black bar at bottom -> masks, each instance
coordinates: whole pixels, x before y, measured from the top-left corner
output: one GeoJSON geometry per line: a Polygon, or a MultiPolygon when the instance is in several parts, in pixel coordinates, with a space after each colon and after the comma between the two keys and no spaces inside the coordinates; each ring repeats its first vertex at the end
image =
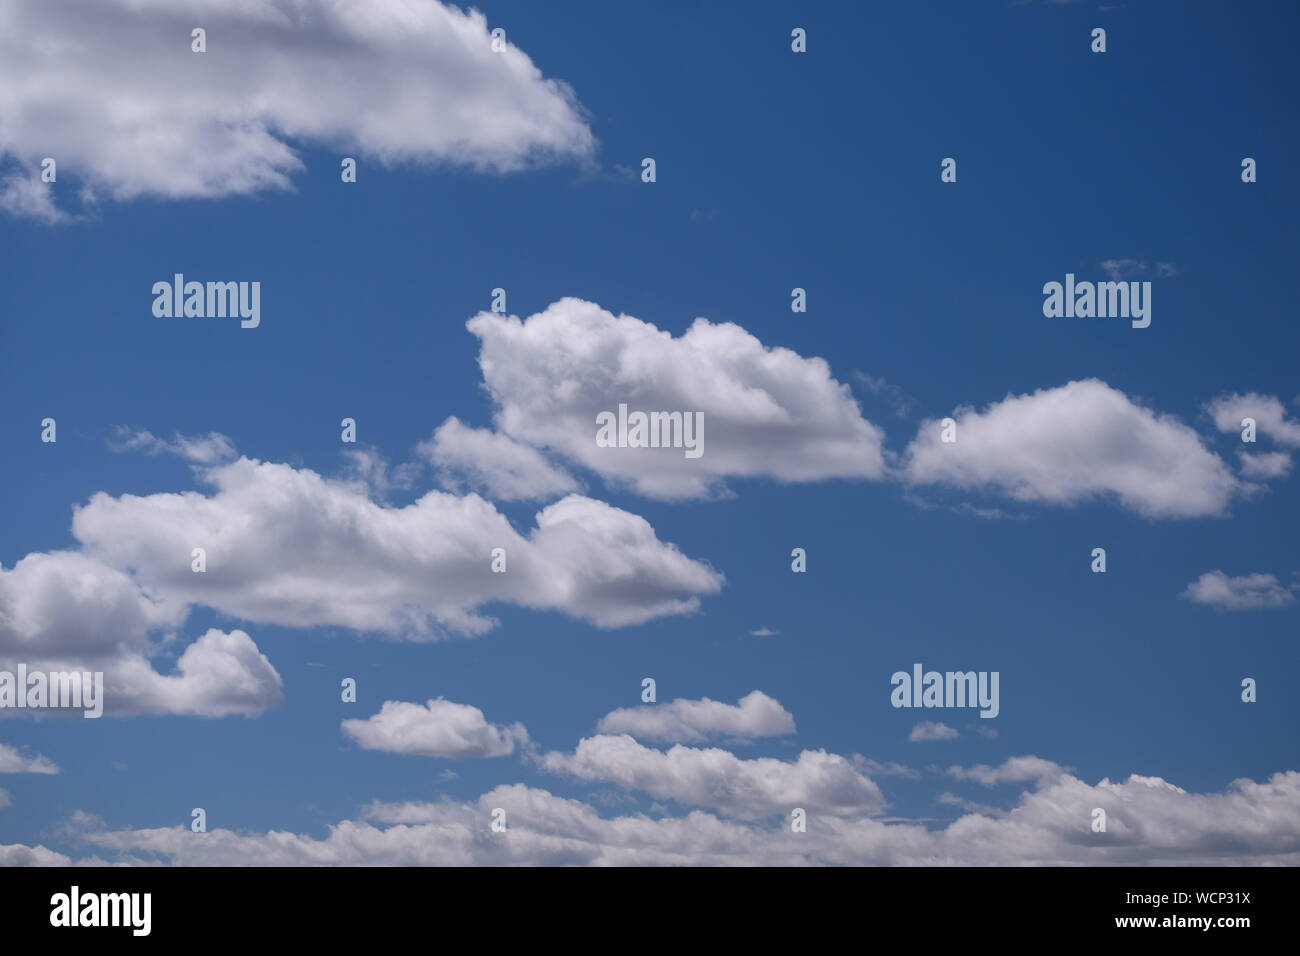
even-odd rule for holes
{"type": "Polygon", "coordinates": [[[372,946],[396,933],[433,933],[432,944],[495,943],[516,936],[537,946],[564,941],[658,948],[713,939],[731,945],[750,937],[770,943],[775,935],[808,933],[807,946],[843,930],[866,945],[879,933],[899,933],[926,949],[940,941],[972,942],[1020,939],[1021,933],[1049,933],[1048,940],[1131,937],[1135,944],[1200,940],[1226,946],[1288,934],[1296,883],[1292,868],[1235,868],[858,869],[567,869],[257,868],[72,868],[0,870],[0,905],[6,942],[77,935],[77,944],[113,938],[127,945],[284,941],[333,946],[354,939],[372,946]]]}

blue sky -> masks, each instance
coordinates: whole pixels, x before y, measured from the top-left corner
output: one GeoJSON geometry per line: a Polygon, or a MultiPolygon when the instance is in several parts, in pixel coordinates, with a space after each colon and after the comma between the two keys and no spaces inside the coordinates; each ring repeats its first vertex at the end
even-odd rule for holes
{"type": "MultiPolygon", "coordinates": [[[[853,764],[887,802],[864,816],[942,831],[979,803],[990,820],[1027,800],[1028,816],[1066,789],[1056,776],[1007,773],[996,787],[944,772],[1034,755],[1089,786],[1138,774],[1211,796],[1297,768],[1296,481],[1285,474],[1246,486],[1237,452],[1290,453],[1300,394],[1291,278],[1297,243],[1294,9],[1285,4],[894,4],[487,4],[480,9],[545,76],[569,83],[595,145],[516,170],[473,169],[446,146],[279,134],[302,161],[285,188],[224,185],[201,197],[169,184],[128,196],[117,168],[61,159],[51,198],[67,216],[0,215],[4,463],[0,564],[9,573],[27,554],[85,549],[156,595],[164,589],[112,530],[78,538],[71,517],[93,498],[215,492],[193,461],[119,448],[127,434],[227,436],[239,455],[342,481],[349,473],[339,420],[356,419],[360,446],[397,468],[448,418],[500,433],[469,321],[501,286],[521,321],[573,296],[681,338],[697,317],[740,326],[767,347],[823,359],[882,437],[892,477],[783,481],[779,462],[800,452],[776,441],[746,450],[755,475],[725,475],[726,494],[667,500],[607,478],[522,430],[592,498],[647,520],[658,539],[726,577],[693,611],[605,629],[578,614],[493,600],[476,608],[499,622],[485,635],[428,641],[334,624],[296,626],[195,601],[151,664],[161,674],[208,628],[245,631],[282,680],[284,702],[245,716],[141,715],[99,719],[4,715],[0,743],[56,763],[60,773],[4,773],[0,845],[39,847],[68,859],[149,857],[134,833],[164,827],[186,847],[191,807],[205,807],[210,834],[255,863],[258,834],[281,829],[318,842],[373,801],[471,806],[493,788],[517,783],[588,804],[601,817],[683,818],[694,809],[765,832],[782,829],[782,814],[731,813],[728,807],[554,770],[525,753],[462,760],[364,749],[339,728],[392,702],[445,699],[480,709],[492,725],[523,724],[537,754],[570,753],[611,710],[639,706],[642,677],[655,677],[660,705],[677,698],[734,702],[758,688],[794,716],[797,734],[704,744],[793,763],[805,749],[912,768],[896,774],[853,764]],[[1200,465],[1216,457],[1239,487],[1218,506],[1173,515],[1197,474],[1173,451],[1138,481],[1185,474],[1154,512],[1104,490],[1061,502],[907,472],[906,452],[925,422],[1090,378],[1195,432],[1200,465]],[[1041,286],[1071,273],[1100,282],[1113,263],[1153,286],[1152,323],[1043,317],[1041,286]],[[1001,713],[891,708],[890,675],[912,667],[1000,672],[1001,713]],[[151,286],[179,271],[196,280],[259,280],[262,323],[153,316],[151,286]],[[1233,609],[1180,596],[1207,572],[1274,576],[1275,607],[1233,609]],[[1251,447],[1217,425],[1208,403],[1230,395],[1277,398],[1284,424],[1251,447]],[[947,723],[957,739],[910,742],[918,719],[947,723]],[[340,183],[339,157],[358,156],[358,182],[340,183]],[[940,183],[941,158],[957,159],[958,182],[940,183]],[[1258,680],[1258,702],[1240,701],[1241,678],[1258,680]],[[1092,548],[1106,548],[1107,573],[1089,572],[1092,548]],[[357,703],[340,702],[342,678],[358,680],[357,703]],[[807,29],[808,53],[790,51],[792,28],[807,29]],[[807,289],[808,312],[791,312],[791,288],[807,289]],[[807,549],[808,572],[791,573],[793,547],[807,549]],[[39,441],[44,417],[57,419],[57,443],[39,441]],[[1088,50],[1095,26],[1107,29],[1106,53],[1088,50]],[[1257,159],[1258,182],[1240,181],[1245,156],[1257,159]],[[657,182],[639,181],[645,156],[656,159],[657,182]]],[[[1155,802],[1123,825],[1137,843],[1084,862],[1295,859],[1300,831],[1284,817],[1267,850],[1235,835],[1217,857],[1206,834],[1249,825],[1250,810],[1199,824],[1155,802]],[[1184,821],[1169,838],[1154,816],[1184,821]]],[[[24,176],[47,152],[36,105],[19,122],[0,108],[0,172],[24,176]]],[[[1068,417],[1092,398],[1071,392],[1057,428],[1078,438],[1080,472],[1113,474],[1123,463],[1095,452],[1094,420],[1068,417]]],[[[427,461],[408,484],[361,494],[400,509],[441,486],[427,461]]],[[[524,536],[552,497],[492,503],[524,536]]],[[[1075,836],[1046,831],[1042,861],[1070,860],[1088,833],[1085,815],[1075,836]]],[[[257,560],[273,565],[286,526],[266,526],[257,560]]],[[[240,64],[212,22],[207,56],[240,64]]],[[[1032,449],[1036,425],[1009,425],[1032,449]]],[[[225,861],[191,849],[164,858],[225,861]]],[[[860,862],[916,862],[883,852],[860,862]]]]}

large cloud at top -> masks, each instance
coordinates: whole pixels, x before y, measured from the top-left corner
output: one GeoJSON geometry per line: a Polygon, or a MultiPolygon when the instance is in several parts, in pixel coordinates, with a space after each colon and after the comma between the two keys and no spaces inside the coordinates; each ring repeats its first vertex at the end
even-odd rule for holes
{"type": "Polygon", "coordinates": [[[549,449],[643,495],[664,499],[703,497],[720,492],[727,477],[768,477],[784,482],[808,482],[834,478],[879,478],[885,474],[881,429],[865,419],[848,386],[833,379],[828,362],[818,357],[806,358],[786,348],[768,347],[741,326],[698,318],[680,338],[632,316],[616,316],[592,302],[566,297],[526,320],[488,312],[473,317],[466,327],[481,340],[479,362],[487,389],[496,404],[497,429],[518,440],[549,449]],[[704,413],[703,455],[687,459],[681,448],[597,447],[597,414],[616,412],[620,403],[630,411],[704,413]]]}
{"type": "Polygon", "coordinates": [[[490,28],[483,14],[428,0],[92,0],[52,3],[39,0],[0,0],[0,153],[16,164],[0,182],[0,209],[55,221],[64,215],[54,197],[81,188],[112,199],[217,197],[286,187],[303,166],[294,145],[317,144],[381,162],[447,163],[508,172],[548,159],[589,156],[596,142],[569,86],[544,76],[525,53],[509,43],[502,53],[492,52],[490,28]],[[38,165],[47,155],[58,162],[58,183],[41,184],[38,165]],[[191,30],[206,29],[207,53],[191,52],[191,30]]]}

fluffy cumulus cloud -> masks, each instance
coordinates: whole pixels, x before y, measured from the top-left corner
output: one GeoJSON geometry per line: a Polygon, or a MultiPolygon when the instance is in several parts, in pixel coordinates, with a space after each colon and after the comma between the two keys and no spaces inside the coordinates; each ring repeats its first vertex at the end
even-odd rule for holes
{"type": "MultiPolygon", "coordinates": [[[[176,675],[159,675],[142,660],[132,658],[122,663],[115,672],[115,683],[120,683],[124,707],[142,712],[217,717],[236,715],[253,716],[283,703],[282,679],[247,633],[241,630],[226,632],[213,628],[190,644],[176,661],[176,675]]],[[[114,692],[111,684],[106,686],[106,696],[114,692]]]]}
{"type": "Polygon", "coordinates": [[[480,709],[439,698],[424,705],[386,700],[378,713],[365,720],[351,719],[342,722],[342,730],[363,748],[395,753],[448,758],[493,757],[509,755],[519,746],[527,746],[529,737],[522,724],[501,727],[488,722],[480,709]]]}
{"type": "Polygon", "coordinates": [[[789,813],[795,808],[835,815],[865,815],[884,808],[884,799],[875,783],[860,773],[845,757],[823,751],[804,750],[793,763],[766,757],[746,761],[721,748],[700,749],[676,745],[665,752],[643,746],[628,735],[600,735],[581,740],[573,754],[550,752],[540,758],[540,765],[549,772],[566,773],[584,780],[612,783],[626,789],[643,791],[659,799],[671,799],[683,805],[715,808],[735,818],[754,819],[789,813]]]}
{"type": "Polygon", "coordinates": [[[1190,517],[1222,514],[1241,486],[1221,457],[1207,449],[1196,432],[1176,419],[1144,408],[1104,382],[1092,378],[1024,395],[1010,395],[981,411],[959,407],[951,417],[956,421],[956,442],[942,442],[939,420],[925,420],[904,454],[902,476],[913,485],[938,485],[974,491],[995,491],[1018,501],[1070,505],[1097,498],[1114,497],[1125,506],[1148,517],[1190,517]]]}
{"type": "MultiPolygon", "coordinates": [[[[602,816],[591,805],[520,784],[500,786],[471,802],[442,801],[368,805],[362,819],[340,821],[322,838],[280,831],[253,834],[217,829],[198,836],[182,825],[167,828],[111,830],[87,818],[67,829],[77,842],[114,861],[220,866],[265,865],[907,865],[1295,865],[1300,862],[1300,773],[1287,771],[1262,782],[1237,780],[1221,793],[1193,794],[1163,780],[1135,774],[1118,783],[1105,779],[1093,786],[1068,774],[1042,777],[1020,795],[1010,812],[987,808],[967,813],[944,828],[810,810],[807,833],[795,833],[784,819],[765,823],[726,819],[699,809],[680,816],[602,816]],[[492,810],[506,810],[509,835],[491,833],[492,810]],[[1107,811],[1107,832],[1091,832],[1092,810],[1099,806],[1107,811]]],[[[0,845],[0,865],[67,865],[71,858],[42,846],[0,845]]],[[[946,803],[980,807],[951,794],[946,803]]]]}
{"type": "Polygon", "coordinates": [[[701,742],[713,737],[726,737],[742,740],[791,734],[795,732],[794,717],[776,700],[756,689],[743,697],[734,705],[705,698],[699,700],[677,699],[667,703],[615,710],[601,719],[597,728],[601,734],[627,734],[640,739],[684,743],[701,742]]]}
{"type": "Polygon", "coordinates": [[[912,728],[908,738],[910,742],[923,742],[942,741],[958,739],[960,735],[956,729],[941,722],[925,721],[920,721],[912,728]]]}
{"type": "Polygon", "coordinates": [[[1259,573],[1230,577],[1220,570],[1203,573],[1182,592],[1181,597],[1195,603],[1207,605],[1222,610],[1254,610],[1285,607],[1294,604],[1296,600],[1294,590],[1283,586],[1273,574],[1259,573]]]}
{"type": "Polygon", "coordinates": [[[0,151],[10,170],[0,182],[0,209],[54,221],[65,218],[63,192],[75,188],[86,199],[219,197],[288,187],[304,165],[297,148],[316,145],[376,163],[458,164],[480,170],[512,171],[544,161],[591,156],[596,145],[581,106],[566,83],[546,77],[513,43],[494,53],[488,24],[484,14],[431,0],[248,0],[83,0],[51,4],[38,0],[0,0],[0,151]],[[40,162],[47,156],[57,160],[57,184],[41,183],[40,162]],[[206,53],[191,52],[191,30],[206,29],[206,53]]]}
{"type": "Polygon", "coordinates": [[[660,540],[645,519],[589,498],[571,495],[537,512],[535,528],[524,538],[493,505],[476,495],[459,496],[433,491],[402,509],[383,506],[349,484],[327,480],[312,471],[243,458],[202,472],[217,492],[113,497],[100,492],[74,514],[73,531],[87,552],[113,566],[130,570],[144,588],[182,604],[201,604],[246,620],[294,627],[335,626],[429,640],[449,633],[482,634],[495,623],[475,610],[491,600],[564,612],[602,627],[619,627],[697,609],[700,595],[718,592],[722,575],[660,540]],[[189,554],[195,546],[206,549],[206,574],[192,573],[189,554]],[[492,551],[504,549],[507,573],[492,572],[492,551]]]}
{"type": "Polygon", "coordinates": [[[418,446],[419,453],[435,466],[445,487],[455,491],[465,487],[483,492],[490,499],[508,501],[554,498],[578,490],[577,482],[565,471],[549,462],[537,449],[490,430],[469,428],[452,416],[437,429],[432,437],[418,446]]]}
{"type": "MultiPolygon", "coordinates": [[[[81,550],[28,554],[11,569],[0,568],[0,668],[9,670],[103,672],[103,713],[119,716],[146,714],[252,716],[283,703],[282,678],[245,630],[209,630],[187,644],[179,632],[193,606],[205,606],[245,621],[299,627],[331,625],[421,639],[483,632],[495,623],[476,609],[494,601],[565,612],[601,627],[617,627],[696,610],[701,596],[721,590],[723,575],[659,540],[645,519],[594,500],[572,494],[542,510],[526,538],[483,498],[432,492],[403,509],[374,501],[374,468],[365,480],[329,481],[312,472],[242,458],[228,462],[234,446],[221,435],[164,440],[143,432],[120,433],[118,447],[177,454],[191,462],[199,479],[216,487],[215,494],[96,495],[73,515],[81,550]],[[502,549],[508,574],[493,573],[493,550],[502,549]],[[193,572],[193,549],[204,548],[206,571],[193,572]]],[[[398,714],[378,714],[365,742],[393,729],[398,714]]],[[[526,742],[522,728],[511,728],[485,750],[526,742]]]]}
{"type": "Polygon", "coordinates": [[[185,619],[186,607],[143,591],[126,573],[78,552],[62,551],[27,555],[11,569],[0,568],[0,669],[15,671],[20,662],[31,671],[103,671],[103,712],[108,715],[167,714],[217,717],[231,715],[252,716],[283,702],[281,677],[246,632],[210,630],[184,648],[175,662],[175,674],[159,673],[153,662],[165,644],[175,643],[175,630],[185,619]]]}
{"type": "Polygon", "coordinates": [[[479,365],[496,407],[496,429],[518,441],[545,448],[644,495],[665,499],[704,497],[721,493],[728,477],[766,477],[785,482],[809,482],[835,478],[877,478],[883,476],[882,431],[864,418],[848,387],[832,377],[829,365],[822,358],[805,358],[786,348],[769,348],[739,325],[697,319],[680,338],[632,316],[616,316],[593,303],[569,297],[526,319],[485,312],[468,321],[467,328],[481,340],[479,365]],[[685,447],[598,447],[597,415],[617,412],[621,403],[631,412],[680,412],[684,417],[703,414],[702,455],[687,459],[685,447]]]}
{"type": "MultiPolygon", "coordinates": [[[[1300,420],[1288,416],[1286,407],[1277,397],[1254,393],[1234,394],[1218,396],[1206,405],[1206,410],[1220,431],[1242,433],[1246,430],[1242,423],[1247,418],[1255,421],[1255,440],[1269,442],[1291,449],[1300,449],[1300,420]]],[[[1275,450],[1264,452],[1252,451],[1258,444],[1245,444],[1238,453],[1241,463],[1241,473],[1246,479],[1265,480],[1285,477],[1291,472],[1293,461],[1289,452],[1275,450]]]]}
{"type": "Polygon", "coordinates": [[[1300,420],[1289,417],[1284,405],[1277,397],[1251,393],[1220,396],[1208,403],[1206,409],[1219,430],[1225,432],[1242,432],[1242,419],[1251,418],[1255,420],[1257,436],[1263,436],[1277,443],[1290,448],[1300,448],[1300,420]]]}

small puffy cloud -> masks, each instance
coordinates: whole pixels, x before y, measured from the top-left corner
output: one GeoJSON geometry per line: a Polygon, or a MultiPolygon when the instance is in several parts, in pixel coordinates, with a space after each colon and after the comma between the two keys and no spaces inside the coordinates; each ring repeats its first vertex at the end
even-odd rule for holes
{"type": "Polygon", "coordinates": [[[57,160],[59,183],[76,180],[85,199],[210,198],[287,188],[305,166],[295,148],[308,145],[388,164],[453,165],[503,173],[561,159],[587,159],[596,146],[583,110],[567,84],[547,77],[514,44],[494,53],[485,14],[432,0],[252,0],[236,3],[220,0],[4,0],[0,35],[0,156],[17,169],[0,182],[0,208],[50,221],[63,218],[38,178],[41,159],[57,160]],[[199,23],[207,30],[207,53],[191,52],[191,30],[199,23]]]}
{"type": "Polygon", "coordinates": [[[176,662],[176,675],[159,675],[144,659],[132,658],[120,662],[115,670],[113,683],[105,687],[110,703],[114,694],[121,694],[124,699],[118,708],[140,713],[221,717],[236,715],[250,717],[282,705],[284,698],[281,677],[247,633],[241,630],[226,632],[213,628],[187,646],[176,662]]]}
{"type": "Polygon", "coordinates": [[[1087,379],[1025,395],[1009,396],[979,412],[972,408],[958,408],[951,417],[956,421],[956,442],[943,443],[939,420],[925,420],[906,451],[901,475],[913,485],[942,485],[965,490],[998,492],[1018,501],[1068,505],[1113,495],[1123,505],[1148,517],[1191,517],[1223,514],[1240,485],[1223,460],[1204,446],[1197,433],[1171,416],[1160,415],[1131,401],[1125,394],[1096,379],[1087,379]]]}
{"type": "Polygon", "coordinates": [[[1256,432],[1279,444],[1292,448],[1300,448],[1300,421],[1289,417],[1283,404],[1277,397],[1254,393],[1234,394],[1216,397],[1206,407],[1216,426],[1222,432],[1239,432],[1243,430],[1242,421],[1246,418],[1253,418],[1256,423],[1256,432]]]}
{"type": "Polygon", "coordinates": [[[1286,476],[1290,472],[1292,465],[1292,460],[1290,455],[1284,452],[1274,452],[1255,454],[1242,451],[1238,453],[1241,461],[1241,474],[1247,478],[1267,480],[1286,476]]]}
{"type": "Polygon", "coordinates": [[[626,735],[600,735],[581,740],[573,754],[552,752],[540,757],[540,764],[546,771],[569,774],[584,780],[612,783],[627,789],[643,791],[658,799],[671,799],[685,805],[711,807],[737,818],[756,819],[789,812],[794,807],[832,815],[865,815],[881,811],[886,803],[876,784],[862,774],[844,757],[821,750],[804,750],[793,763],[765,757],[746,761],[721,748],[698,749],[677,745],[665,752],[646,747],[626,735]]]}
{"type": "Polygon", "coordinates": [[[723,736],[743,740],[795,733],[794,717],[776,700],[756,689],[733,705],[705,698],[700,700],[678,699],[666,703],[614,710],[599,721],[598,730],[601,734],[627,734],[640,739],[682,743],[700,742],[714,737],[723,736]]]}
{"type": "Polygon", "coordinates": [[[363,748],[394,753],[449,758],[483,758],[509,755],[518,747],[528,746],[529,737],[523,725],[498,726],[487,722],[481,709],[437,698],[424,705],[386,700],[378,713],[365,720],[353,719],[342,721],[342,730],[363,748]]]}
{"type": "Polygon", "coordinates": [[[1215,570],[1201,575],[1196,581],[1191,583],[1180,596],[1189,601],[1214,607],[1220,610],[1254,610],[1285,607],[1294,604],[1296,600],[1294,591],[1282,585],[1273,574],[1257,573],[1236,577],[1230,577],[1221,571],[1215,570]]]}
{"type": "Polygon", "coordinates": [[[528,537],[521,536],[494,506],[477,495],[459,496],[433,491],[403,508],[387,507],[348,483],[328,480],[311,471],[243,458],[200,472],[217,492],[113,497],[100,492],[74,513],[73,530],[87,552],[115,567],[128,568],[146,591],[183,605],[200,604],[248,621],[294,627],[337,626],[422,640],[488,631],[496,622],[477,613],[479,606],[496,600],[530,608],[559,610],[602,627],[620,627],[697,609],[700,596],[721,590],[723,575],[659,539],[646,519],[595,500],[573,494],[539,511],[528,537]],[[207,573],[192,574],[189,554],[196,545],[206,548],[207,573]],[[492,573],[492,550],[505,549],[507,573],[492,573]]]}
{"type": "Polygon", "coordinates": [[[49,759],[39,755],[35,756],[25,756],[12,746],[0,744],[0,773],[17,774],[59,774],[59,768],[49,759]]]}
{"type": "Polygon", "coordinates": [[[496,405],[496,429],[516,440],[557,453],[643,495],[663,499],[707,497],[724,493],[727,478],[765,477],[789,483],[841,478],[872,479],[885,475],[881,429],[864,419],[848,386],[835,380],[825,359],[803,357],[786,348],[767,347],[739,325],[697,319],[680,338],[632,316],[616,316],[593,303],[566,297],[526,320],[484,311],[466,324],[481,341],[479,362],[487,388],[496,405]],[[621,404],[630,412],[677,412],[693,422],[703,414],[702,455],[687,459],[684,447],[599,447],[596,442],[598,414],[617,414],[621,404]]]}
{"type": "Polygon", "coordinates": [[[1058,778],[1067,773],[1069,769],[1045,759],[1030,755],[1010,758],[998,767],[982,764],[967,768],[956,766],[951,767],[945,772],[956,779],[978,783],[990,787],[1004,782],[1049,781],[1058,778]]]}
{"type": "Polygon", "coordinates": [[[488,499],[507,501],[555,498],[578,490],[578,484],[566,471],[552,464],[534,448],[491,430],[469,428],[452,416],[438,428],[432,437],[418,446],[419,453],[435,466],[444,485],[450,490],[459,490],[463,487],[482,492],[488,499]]]}
{"type": "Polygon", "coordinates": [[[955,729],[941,722],[925,721],[920,721],[913,726],[908,738],[910,742],[918,742],[943,741],[957,739],[960,733],[955,729]]]}

